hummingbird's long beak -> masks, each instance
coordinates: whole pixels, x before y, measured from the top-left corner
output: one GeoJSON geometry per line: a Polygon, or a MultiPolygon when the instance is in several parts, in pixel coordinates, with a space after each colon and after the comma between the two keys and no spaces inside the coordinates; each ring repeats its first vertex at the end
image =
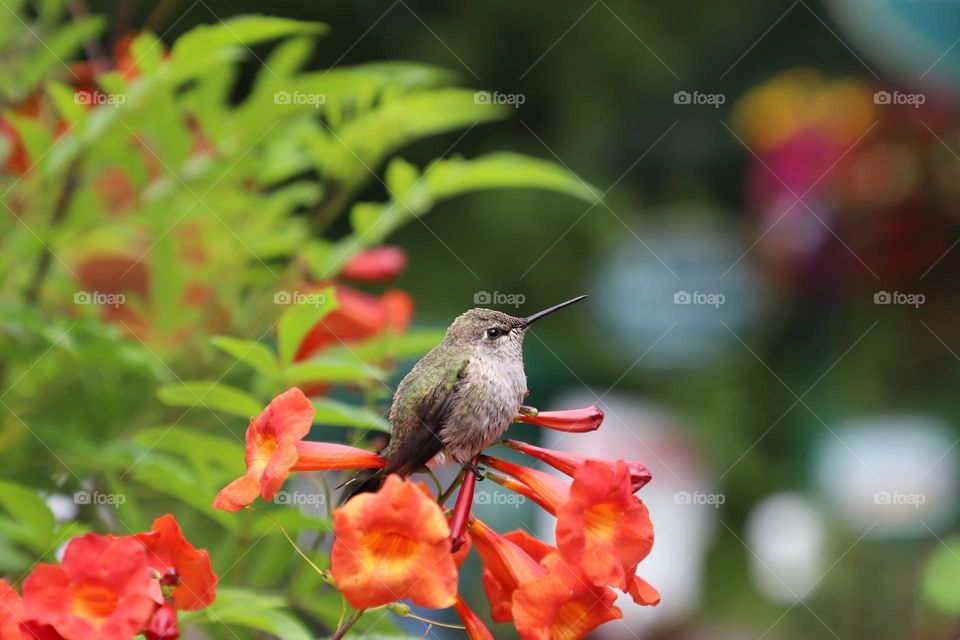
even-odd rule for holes
{"type": "Polygon", "coordinates": [[[535,313],[523,319],[522,323],[518,327],[524,330],[538,320],[554,312],[578,302],[588,297],[587,295],[582,295],[569,300],[535,313]]]}

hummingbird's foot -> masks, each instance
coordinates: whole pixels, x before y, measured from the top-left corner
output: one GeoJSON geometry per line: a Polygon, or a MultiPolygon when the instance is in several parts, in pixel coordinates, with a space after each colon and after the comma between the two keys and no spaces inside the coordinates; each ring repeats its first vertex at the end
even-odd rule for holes
{"type": "Polygon", "coordinates": [[[462,463],[462,467],[471,472],[476,477],[479,482],[485,479],[486,474],[484,469],[474,462],[462,463]]]}

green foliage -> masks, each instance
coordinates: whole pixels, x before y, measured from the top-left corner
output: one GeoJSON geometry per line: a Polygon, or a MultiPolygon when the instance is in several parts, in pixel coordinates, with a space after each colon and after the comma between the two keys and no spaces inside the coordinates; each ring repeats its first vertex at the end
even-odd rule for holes
{"type": "Polygon", "coordinates": [[[260,505],[270,518],[250,512],[231,514],[211,508],[216,491],[244,472],[243,431],[271,398],[293,385],[315,389],[316,424],[343,429],[344,439],[362,444],[367,432],[389,432],[384,412],[394,362],[423,355],[443,337],[438,330],[383,331],[348,343],[335,341],[307,359],[296,358],[306,335],[339,311],[333,281],[350,258],[380,243],[443,200],[494,188],[541,188],[593,202],[597,192],[553,163],[510,153],[440,159],[421,170],[394,154],[424,137],[465,130],[509,115],[503,108],[481,103],[447,70],[415,62],[393,61],[302,71],[326,25],[264,16],[243,16],[192,29],[169,46],[147,31],[132,40],[126,65],[97,71],[97,93],[77,93],[78,80],[62,61],[76,61],[84,42],[103,33],[100,17],[69,21],[59,1],[28,7],[12,1],[0,14],[0,97],[6,134],[1,136],[0,231],[0,462],[19,485],[0,481],[0,571],[17,576],[85,529],[124,535],[147,528],[158,514],[174,512],[191,541],[210,550],[222,584],[216,605],[185,618],[219,637],[262,637],[261,631],[294,640],[328,631],[340,615],[340,599],[291,549],[279,529],[317,541],[307,552],[322,567],[329,514],[276,505],[260,505]],[[79,490],[111,496],[110,504],[78,504],[78,517],[58,525],[44,496],[69,497],[79,490]],[[241,63],[251,60],[253,47],[266,51],[246,94],[236,96],[241,63]],[[387,186],[387,202],[356,202],[357,194],[371,183],[387,186]],[[344,217],[350,230],[340,238],[329,230],[344,217]],[[20,154],[30,170],[14,167],[20,154]]]}

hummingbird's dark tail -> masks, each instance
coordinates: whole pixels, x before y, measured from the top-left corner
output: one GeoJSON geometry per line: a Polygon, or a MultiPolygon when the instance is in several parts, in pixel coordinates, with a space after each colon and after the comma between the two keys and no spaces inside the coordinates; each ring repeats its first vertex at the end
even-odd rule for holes
{"type": "Polygon", "coordinates": [[[360,471],[352,478],[343,484],[345,488],[339,503],[343,504],[356,495],[367,492],[375,492],[379,490],[383,484],[386,477],[385,469],[366,469],[360,471]]]}

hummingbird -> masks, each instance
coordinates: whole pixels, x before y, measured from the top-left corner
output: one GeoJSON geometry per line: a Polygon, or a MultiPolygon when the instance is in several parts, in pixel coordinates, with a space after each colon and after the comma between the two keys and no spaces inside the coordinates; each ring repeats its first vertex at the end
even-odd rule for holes
{"type": "Polygon", "coordinates": [[[356,487],[348,491],[347,499],[359,493],[378,490],[388,474],[407,476],[420,470],[432,459],[441,453],[482,479],[483,473],[474,459],[504,432],[517,416],[527,392],[522,350],[525,333],[536,321],[586,298],[582,295],[525,317],[515,317],[496,310],[481,308],[470,309],[455,319],[447,330],[443,341],[420,360],[399,384],[393,398],[390,412],[391,436],[389,444],[379,453],[387,461],[385,467],[361,480],[356,487]]]}

